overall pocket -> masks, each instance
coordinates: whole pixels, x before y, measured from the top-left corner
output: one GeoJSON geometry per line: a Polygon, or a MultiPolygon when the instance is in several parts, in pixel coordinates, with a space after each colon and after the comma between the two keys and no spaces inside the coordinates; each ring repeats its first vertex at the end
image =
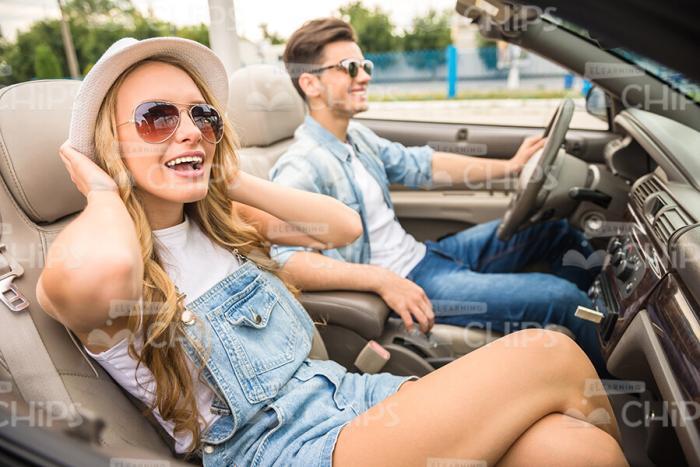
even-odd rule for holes
{"type": "Polygon", "coordinates": [[[280,297],[260,276],[239,293],[226,300],[213,314],[217,322],[214,328],[225,349],[227,355],[245,396],[250,403],[258,403],[274,397],[282,386],[290,379],[297,366],[293,362],[302,360],[306,356],[297,355],[304,332],[298,320],[286,306],[284,297],[280,297]]]}

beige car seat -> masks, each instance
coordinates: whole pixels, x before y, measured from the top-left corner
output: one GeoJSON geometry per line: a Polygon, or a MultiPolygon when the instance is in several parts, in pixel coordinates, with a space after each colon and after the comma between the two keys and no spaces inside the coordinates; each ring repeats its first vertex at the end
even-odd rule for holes
{"type": "MultiPolygon", "coordinates": [[[[94,442],[122,453],[127,447],[148,449],[161,458],[170,455],[170,438],[153,419],[147,420],[130,398],[97,363],[87,356],[79,342],[71,332],[42,311],[35,298],[35,287],[50,245],[59,233],[85,206],[85,199],[72,182],[58,154],[58,147],[66,140],[73,100],[81,82],[72,80],[43,80],[17,84],[0,90],[0,174],[3,188],[0,194],[0,290],[0,350],[0,389],[5,399],[14,398],[30,405],[48,403],[67,413],[67,408],[78,408],[81,418],[97,427],[104,425],[104,430],[94,430],[94,442]]],[[[328,357],[317,330],[309,357],[320,359],[328,357]]]]}
{"type": "MultiPolygon", "coordinates": [[[[389,318],[390,310],[377,295],[370,293],[343,291],[303,293],[301,301],[316,322],[326,323],[319,326],[326,347],[331,358],[352,369],[357,356],[369,340],[376,340],[389,349],[393,356],[383,370],[399,374],[424,374],[434,368],[426,364],[425,359],[441,364],[474,350],[499,336],[479,330],[446,325],[435,325],[430,341],[406,334],[398,318],[389,318]],[[416,352],[424,358],[414,360],[416,352]]],[[[268,178],[269,170],[294,141],[294,131],[303,121],[305,114],[305,104],[294,88],[286,71],[280,65],[251,65],[235,72],[230,78],[230,94],[227,115],[239,135],[242,148],[238,151],[241,169],[263,178],[268,178]]]]}
{"type": "Polygon", "coordinates": [[[82,423],[68,423],[99,446],[121,456],[140,451],[139,457],[170,458],[171,452],[166,442],[104,370],[86,355],[76,339],[67,329],[44,313],[36,300],[35,289],[49,246],[59,233],[84,207],[86,201],[73,184],[58,154],[58,148],[67,137],[72,103],[81,82],[69,80],[42,80],[22,83],[0,89],[0,213],[2,224],[0,254],[0,297],[4,303],[0,307],[0,380],[5,398],[13,398],[32,407],[48,407],[60,417],[61,413],[82,423]],[[80,414],[76,418],[73,408],[80,414]]]}

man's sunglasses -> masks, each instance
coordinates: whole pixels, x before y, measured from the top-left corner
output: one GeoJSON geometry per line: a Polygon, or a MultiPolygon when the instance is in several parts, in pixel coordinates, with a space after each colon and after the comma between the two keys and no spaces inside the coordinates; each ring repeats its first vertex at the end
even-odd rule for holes
{"type": "Polygon", "coordinates": [[[348,58],[340,61],[339,63],[323,67],[309,71],[309,73],[318,73],[326,70],[335,68],[347,72],[350,77],[354,79],[358,74],[360,68],[363,68],[366,73],[371,76],[373,71],[374,65],[372,61],[367,59],[360,60],[348,58]]]}
{"type": "Polygon", "coordinates": [[[187,112],[195,125],[200,131],[203,137],[207,142],[215,144],[222,140],[223,135],[224,123],[219,112],[212,106],[206,103],[188,104],[181,104],[164,101],[148,101],[140,104],[135,108],[132,120],[118,124],[118,126],[134,122],[138,134],[146,143],[157,144],[165,142],[173,135],[179,126],[181,119],[181,107],[187,108],[187,112]]]}

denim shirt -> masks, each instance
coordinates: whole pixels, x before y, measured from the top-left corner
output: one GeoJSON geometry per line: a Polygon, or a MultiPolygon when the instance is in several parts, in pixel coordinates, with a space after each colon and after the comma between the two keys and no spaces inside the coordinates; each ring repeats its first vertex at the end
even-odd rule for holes
{"type": "Polygon", "coordinates": [[[206,363],[202,373],[204,380],[216,393],[211,409],[222,416],[202,434],[202,442],[215,446],[230,439],[240,430],[246,427],[256,414],[267,407],[307,359],[311,346],[314,324],[306,312],[276,276],[259,270],[254,263],[249,261],[186,306],[198,319],[182,324],[185,337],[183,347],[194,363],[206,358],[206,363]]]}
{"type": "MultiPolygon", "coordinates": [[[[351,154],[348,147],[311,117],[307,116],[304,122],[295,132],[296,141],[278,160],[270,171],[270,179],[276,183],[295,188],[331,196],[358,212],[362,220],[363,233],[356,241],[343,247],[320,251],[333,259],[356,263],[369,263],[371,256],[366,209],[361,191],[355,178],[351,165],[351,154]]],[[[375,178],[382,190],[384,199],[388,206],[393,209],[389,191],[389,184],[400,184],[413,188],[429,188],[432,180],[432,160],[433,150],[429,146],[407,147],[380,137],[360,123],[354,121],[348,126],[347,139],[359,160],[371,175],[375,178]]],[[[272,249],[272,257],[282,266],[296,251],[312,251],[308,248],[275,245],[272,249]]]]}

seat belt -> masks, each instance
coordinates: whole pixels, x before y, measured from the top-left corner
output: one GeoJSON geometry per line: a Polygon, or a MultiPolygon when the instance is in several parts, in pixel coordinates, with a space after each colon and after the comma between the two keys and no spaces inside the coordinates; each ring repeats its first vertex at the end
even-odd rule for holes
{"type": "Polygon", "coordinates": [[[5,245],[0,243],[0,300],[5,304],[0,306],[0,351],[18,391],[27,403],[38,402],[51,402],[40,408],[50,411],[54,415],[75,416],[73,403],[60,376],[57,371],[40,336],[29,311],[29,302],[12,282],[24,273],[22,266],[8,253],[5,245]],[[57,414],[57,410],[62,410],[61,414],[57,414]]]}

